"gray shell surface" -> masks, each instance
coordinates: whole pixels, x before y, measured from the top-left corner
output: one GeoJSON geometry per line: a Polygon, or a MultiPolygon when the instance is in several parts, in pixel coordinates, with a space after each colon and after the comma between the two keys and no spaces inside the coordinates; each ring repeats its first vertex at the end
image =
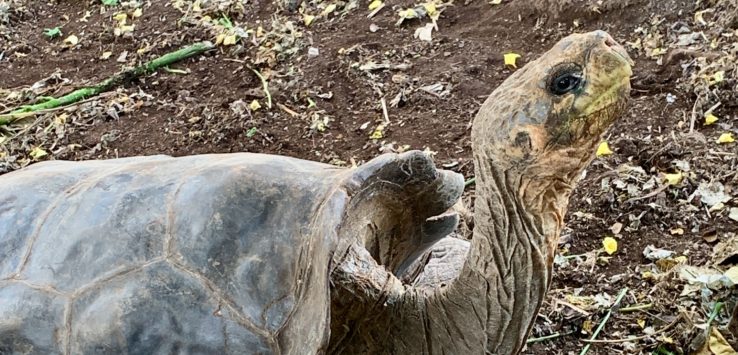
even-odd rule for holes
{"type": "Polygon", "coordinates": [[[46,162],[0,176],[0,287],[0,354],[311,354],[325,352],[333,319],[343,333],[347,328],[330,314],[332,304],[341,300],[330,300],[330,276],[350,245],[371,246],[372,257],[384,266],[401,272],[418,255],[456,227],[457,216],[429,219],[454,204],[463,191],[463,179],[459,174],[436,170],[431,158],[419,151],[383,155],[351,170],[287,157],[245,153],[180,157],[155,156],[80,162],[46,162]]]}
{"type": "Polygon", "coordinates": [[[0,284],[0,354],[140,354],[313,353],[327,342],[328,310],[328,264],[347,195],[335,189],[347,171],[322,164],[283,157],[247,153],[173,158],[162,156],[129,158],[103,161],[41,163],[0,177],[0,284]]]}

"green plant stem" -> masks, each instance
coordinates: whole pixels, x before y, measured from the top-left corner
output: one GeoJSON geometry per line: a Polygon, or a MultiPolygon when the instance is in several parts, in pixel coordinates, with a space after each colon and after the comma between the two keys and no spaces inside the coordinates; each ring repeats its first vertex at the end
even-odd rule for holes
{"type": "Polygon", "coordinates": [[[467,187],[471,185],[475,184],[476,180],[476,179],[477,178],[473,177],[471,178],[466,181],[465,182],[465,187],[467,187]]]}
{"type": "Polygon", "coordinates": [[[272,100],[270,92],[268,88],[268,83],[262,74],[258,71],[254,69],[251,70],[257,75],[257,76],[260,80],[262,84],[263,90],[264,91],[267,98],[267,104],[268,108],[272,109],[272,100]]]}
{"type": "Polygon", "coordinates": [[[7,125],[17,120],[28,116],[35,112],[65,106],[99,94],[141,76],[149,74],[163,67],[204,52],[215,47],[208,41],[194,44],[164,55],[141,65],[118,73],[108,78],[96,85],[79,89],[61,97],[57,98],[48,98],[48,100],[33,105],[25,106],[9,113],[0,115],[0,126],[7,125]]]}
{"type": "Polygon", "coordinates": [[[718,314],[723,306],[723,302],[717,302],[714,306],[709,316],[706,326],[707,331],[709,332],[709,331],[711,324],[718,314]]]}
{"type": "MultiPolygon", "coordinates": [[[[615,301],[605,316],[602,320],[590,339],[588,340],[595,340],[604,327],[606,323],[612,315],[613,308],[617,307],[620,303],[627,292],[629,288],[625,287],[620,292],[615,301]]],[[[580,353],[580,355],[585,355],[589,350],[591,346],[591,343],[587,343],[584,347],[580,353]]]]}
{"type": "Polygon", "coordinates": [[[647,303],[649,304],[634,305],[626,307],[620,308],[619,312],[630,312],[649,309],[653,306],[652,305],[651,303],[647,303]]]}

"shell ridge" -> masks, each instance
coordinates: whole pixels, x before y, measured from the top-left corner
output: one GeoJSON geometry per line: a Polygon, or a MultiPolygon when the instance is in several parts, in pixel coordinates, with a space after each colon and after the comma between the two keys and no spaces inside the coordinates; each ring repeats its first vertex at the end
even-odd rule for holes
{"type": "Polygon", "coordinates": [[[89,188],[95,183],[99,182],[104,178],[128,167],[128,164],[109,170],[84,178],[68,189],[56,197],[43,213],[39,219],[30,238],[25,247],[26,249],[22,259],[19,263],[18,268],[14,274],[11,274],[11,278],[16,278],[20,276],[26,267],[36,241],[48,218],[70,195],[76,194],[89,188]]]}

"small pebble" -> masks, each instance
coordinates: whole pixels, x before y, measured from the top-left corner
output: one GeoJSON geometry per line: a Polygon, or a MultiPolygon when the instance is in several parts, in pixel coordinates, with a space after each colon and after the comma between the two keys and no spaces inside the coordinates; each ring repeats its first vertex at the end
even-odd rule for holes
{"type": "Polygon", "coordinates": [[[319,49],[314,47],[309,47],[308,50],[308,56],[309,58],[313,58],[319,56],[319,49]]]}

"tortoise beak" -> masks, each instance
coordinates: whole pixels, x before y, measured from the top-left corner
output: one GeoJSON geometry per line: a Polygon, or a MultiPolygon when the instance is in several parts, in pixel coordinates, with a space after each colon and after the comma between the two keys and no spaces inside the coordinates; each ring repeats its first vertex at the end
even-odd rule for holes
{"type": "Polygon", "coordinates": [[[608,47],[622,59],[626,63],[630,66],[634,66],[635,64],[633,60],[630,57],[625,48],[614,40],[610,35],[603,31],[597,31],[599,35],[603,37],[605,46],[608,47]]]}

